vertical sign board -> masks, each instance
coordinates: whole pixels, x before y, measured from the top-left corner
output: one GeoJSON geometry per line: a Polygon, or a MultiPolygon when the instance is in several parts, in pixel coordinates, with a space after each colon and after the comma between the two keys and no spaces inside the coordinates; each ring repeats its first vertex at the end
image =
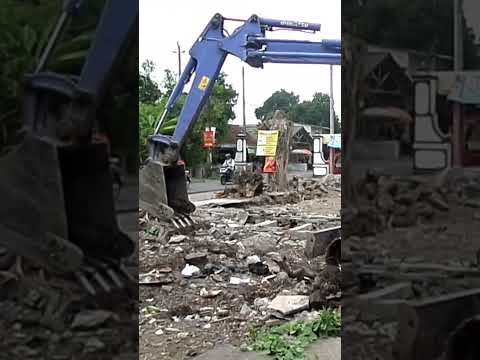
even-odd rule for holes
{"type": "Polygon", "coordinates": [[[278,130],[258,130],[258,137],[256,153],[257,156],[274,157],[276,156],[276,153],[278,141],[278,130]]]}
{"type": "Polygon", "coordinates": [[[214,132],[210,130],[206,130],[203,134],[203,144],[204,148],[210,149],[214,147],[215,143],[215,139],[214,132]]]}
{"type": "Polygon", "coordinates": [[[258,133],[258,137],[256,155],[259,156],[265,157],[265,165],[263,171],[265,173],[275,173],[277,170],[277,166],[275,156],[276,156],[278,140],[278,130],[259,130],[258,133]]]}

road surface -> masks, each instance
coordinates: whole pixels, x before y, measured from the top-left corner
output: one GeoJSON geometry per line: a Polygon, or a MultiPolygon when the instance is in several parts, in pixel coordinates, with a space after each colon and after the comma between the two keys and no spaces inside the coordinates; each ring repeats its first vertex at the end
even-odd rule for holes
{"type": "Polygon", "coordinates": [[[206,192],[210,192],[223,191],[225,186],[221,185],[220,180],[204,179],[193,179],[189,189],[189,194],[193,194],[206,192]]]}
{"type": "MultiPolygon", "coordinates": [[[[193,179],[189,190],[189,194],[194,194],[208,192],[216,192],[224,190],[224,186],[220,184],[220,180],[204,179],[193,179]]],[[[290,172],[289,177],[297,176],[299,177],[308,178],[313,176],[312,171],[306,172],[290,172]]]]}

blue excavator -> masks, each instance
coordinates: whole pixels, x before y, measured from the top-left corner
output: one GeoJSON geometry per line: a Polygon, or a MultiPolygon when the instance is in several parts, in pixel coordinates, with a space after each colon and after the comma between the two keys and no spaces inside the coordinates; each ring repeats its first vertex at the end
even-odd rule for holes
{"type": "Polygon", "coordinates": [[[198,118],[204,105],[212,92],[214,84],[228,55],[233,55],[255,68],[263,68],[265,63],[292,64],[312,64],[341,65],[341,40],[327,40],[315,41],[274,39],[267,37],[267,33],[279,30],[305,32],[313,34],[321,30],[321,25],[317,24],[297,21],[273,20],[253,15],[247,20],[227,18],[219,14],[215,14],[205,28],[189,51],[190,58],[181,76],[168,101],[164,112],[156,125],[155,132],[149,139],[150,154],[146,164],[140,171],[140,207],[158,217],[170,218],[175,225],[190,225],[193,221],[188,215],[195,211],[195,206],[189,201],[187,192],[183,166],[176,166],[180,151],[190,130],[198,118]],[[172,134],[162,133],[162,128],[171,123],[169,116],[183,93],[185,88],[192,80],[192,84],[172,134]],[[226,29],[225,25],[229,21],[242,23],[230,35],[226,29]]]}
{"type": "Polygon", "coordinates": [[[13,149],[0,158],[0,195],[2,202],[0,209],[0,270],[11,269],[19,259],[27,259],[52,273],[75,277],[92,294],[96,293],[99,287],[107,291],[118,286],[126,286],[132,278],[120,261],[135,252],[135,244],[131,238],[121,230],[117,220],[113,190],[113,173],[107,144],[94,142],[95,129],[101,127],[102,120],[98,114],[113,84],[113,76],[120,68],[137,39],[138,33],[138,0],[106,0],[92,41],[79,74],[61,74],[49,70],[56,50],[72,19],[82,13],[84,0],[64,0],[62,12],[33,73],[26,75],[23,84],[22,128],[18,136],[21,140],[13,149]]]}

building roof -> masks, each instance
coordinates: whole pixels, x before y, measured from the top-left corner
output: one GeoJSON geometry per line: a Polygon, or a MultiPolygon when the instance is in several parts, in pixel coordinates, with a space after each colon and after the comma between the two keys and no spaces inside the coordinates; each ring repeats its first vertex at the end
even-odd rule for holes
{"type": "MultiPolygon", "coordinates": [[[[226,135],[224,139],[220,145],[220,147],[236,147],[236,139],[239,134],[244,133],[243,126],[237,125],[229,125],[228,133],[226,135]]],[[[257,143],[256,128],[252,129],[252,125],[247,125],[247,145],[251,147],[255,147],[257,143]],[[252,134],[253,130],[256,131],[252,134]]]]}
{"type": "Polygon", "coordinates": [[[430,61],[433,59],[436,63],[436,69],[438,70],[448,68],[453,64],[453,60],[452,56],[441,54],[424,52],[412,49],[402,48],[391,48],[368,44],[368,55],[378,55],[379,58],[388,54],[393,58],[398,65],[406,71],[409,76],[420,68],[425,66],[425,63],[430,61]]]}

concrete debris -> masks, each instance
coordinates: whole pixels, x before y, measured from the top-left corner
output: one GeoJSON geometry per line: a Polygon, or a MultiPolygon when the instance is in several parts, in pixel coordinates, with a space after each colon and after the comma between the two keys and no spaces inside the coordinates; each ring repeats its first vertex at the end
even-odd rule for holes
{"type": "Polygon", "coordinates": [[[309,308],[309,296],[298,295],[286,296],[281,295],[274,298],[270,304],[269,303],[268,309],[278,311],[282,314],[286,316],[291,315],[295,313],[300,312],[309,308]]]}
{"type": "MultiPolygon", "coordinates": [[[[361,353],[370,358],[392,358],[395,351],[399,358],[442,358],[441,349],[426,346],[431,336],[445,343],[447,339],[440,331],[456,328],[464,318],[474,316],[475,312],[462,305],[468,301],[454,303],[453,297],[478,292],[480,288],[480,270],[476,256],[478,249],[478,232],[472,224],[476,209],[469,205],[480,198],[480,183],[478,175],[468,177],[464,168],[456,172],[452,171],[437,177],[428,176],[393,177],[369,174],[356,185],[356,192],[359,196],[358,207],[347,209],[344,213],[342,248],[342,293],[345,306],[342,315],[342,336],[355,337],[363,347],[342,347],[342,356],[349,358],[361,353]],[[430,335],[416,339],[414,343],[409,343],[407,331],[412,331],[409,321],[415,312],[415,330],[430,335]],[[459,306],[464,310],[459,317],[459,306]],[[431,322],[436,318],[440,322],[431,322]],[[447,302],[452,306],[445,306],[447,302]]],[[[317,298],[311,298],[311,303],[317,301],[321,307],[321,290],[329,282],[322,278],[318,283],[317,298]]]]}
{"type": "Polygon", "coordinates": [[[248,256],[247,259],[247,265],[249,265],[254,264],[261,263],[261,260],[259,256],[255,255],[251,256],[248,256]]]}
{"type": "Polygon", "coordinates": [[[268,307],[270,302],[268,298],[256,298],[254,301],[254,308],[259,311],[263,311],[267,310],[268,307]]]}
{"type": "Polygon", "coordinates": [[[170,274],[172,269],[167,267],[160,269],[154,269],[147,273],[139,274],[139,285],[165,285],[169,284],[173,282],[173,278],[170,274]]]}
{"type": "Polygon", "coordinates": [[[273,236],[268,233],[261,233],[263,234],[255,235],[242,240],[242,245],[246,248],[248,252],[256,254],[262,256],[268,253],[276,250],[277,246],[277,239],[273,236]]]}
{"type": "Polygon", "coordinates": [[[267,356],[251,352],[245,352],[235,348],[235,347],[228,345],[219,345],[214,349],[207,352],[199,356],[194,358],[194,360],[268,360],[271,359],[267,356]]]}
{"type": "MultiPolygon", "coordinates": [[[[140,223],[140,261],[144,276],[154,276],[157,281],[168,279],[172,282],[157,287],[145,286],[140,287],[140,296],[143,306],[140,312],[140,342],[149,348],[163,348],[166,352],[159,358],[190,357],[200,354],[213,347],[215,343],[230,342],[237,339],[243,342],[253,325],[260,326],[292,320],[298,312],[310,312],[310,297],[315,290],[313,281],[327,267],[325,253],[309,259],[305,256],[305,246],[312,233],[340,225],[340,192],[332,190],[319,179],[298,179],[298,192],[265,193],[249,198],[242,198],[233,193],[228,194],[229,198],[220,198],[197,205],[198,210],[192,217],[206,226],[193,232],[181,233],[170,225],[153,218],[140,223]],[[167,236],[157,237],[150,235],[152,228],[163,229],[167,236]],[[177,337],[179,333],[188,333],[187,338],[177,337]],[[172,333],[169,328],[179,330],[172,333]],[[161,336],[155,335],[158,330],[161,336]]],[[[337,306],[340,302],[341,291],[333,285],[322,289],[322,302],[328,306],[337,306]]],[[[242,353],[245,360],[250,353],[242,353]]]]}
{"type": "Polygon", "coordinates": [[[94,310],[90,311],[86,311],[79,313],[75,316],[71,325],[71,329],[86,329],[95,328],[100,326],[107,321],[112,320],[118,320],[118,316],[113,313],[109,311],[99,310],[94,310]]]}
{"type": "Polygon", "coordinates": [[[196,253],[191,253],[185,256],[185,261],[187,264],[194,265],[198,267],[202,267],[206,265],[208,262],[208,255],[207,253],[199,252],[194,252],[196,253]]]}
{"type": "Polygon", "coordinates": [[[203,287],[200,291],[200,296],[204,298],[212,298],[217,296],[222,293],[222,290],[208,290],[204,288],[203,287]]]}
{"type": "Polygon", "coordinates": [[[174,235],[176,236],[172,236],[168,242],[170,244],[178,244],[188,240],[189,239],[188,236],[184,235],[174,235]]]}

